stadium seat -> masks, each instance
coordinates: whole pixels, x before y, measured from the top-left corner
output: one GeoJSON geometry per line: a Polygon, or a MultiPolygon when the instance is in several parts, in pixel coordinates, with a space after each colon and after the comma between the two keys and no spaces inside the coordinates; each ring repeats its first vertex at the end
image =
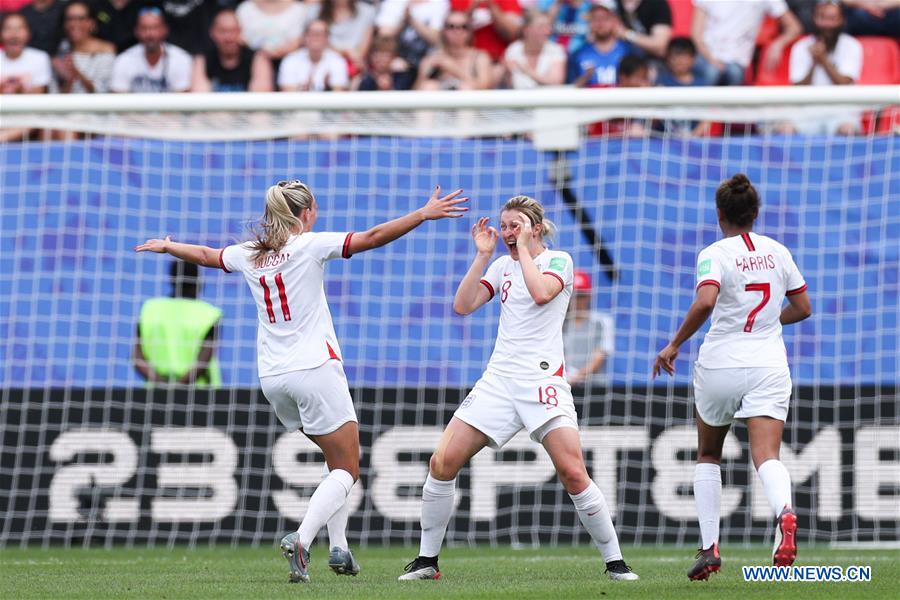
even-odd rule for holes
{"type": "Polygon", "coordinates": [[[764,86],[790,85],[789,69],[790,61],[790,55],[793,42],[787,45],[782,54],[781,61],[776,69],[772,70],[767,70],[763,68],[763,57],[765,57],[771,45],[771,41],[764,46],[761,47],[758,54],[759,58],[755,67],[756,74],[753,81],[753,85],[764,86]]]}
{"type": "Polygon", "coordinates": [[[668,0],[672,15],[672,19],[673,37],[691,37],[691,24],[693,12],[693,0],[668,0]]]}
{"type": "Polygon", "coordinates": [[[863,48],[863,65],[859,83],[865,85],[894,84],[900,83],[900,44],[894,39],[887,37],[876,37],[857,37],[863,48]]]}

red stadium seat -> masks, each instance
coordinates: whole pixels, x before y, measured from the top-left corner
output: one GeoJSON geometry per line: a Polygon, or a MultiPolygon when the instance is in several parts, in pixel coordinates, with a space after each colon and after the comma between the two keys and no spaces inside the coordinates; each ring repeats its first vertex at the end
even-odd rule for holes
{"type": "Polygon", "coordinates": [[[780,32],[780,26],[778,20],[770,16],[766,16],[761,25],[757,36],[756,45],[758,47],[762,47],[767,46],[779,36],[780,32]]]}
{"type": "Polygon", "coordinates": [[[672,15],[672,21],[673,37],[691,37],[691,26],[693,11],[693,0],[668,0],[672,15]]]}
{"type": "Polygon", "coordinates": [[[857,37],[863,48],[863,65],[859,83],[865,85],[892,84],[900,83],[900,44],[892,38],[886,37],[857,37]]]}
{"type": "Polygon", "coordinates": [[[789,74],[790,55],[793,42],[786,46],[782,54],[781,60],[777,68],[773,70],[766,70],[764,67],[764,58],[769,50],[771,43],[767,44],[761,48],[758,54],[759,58],[756,65],[756,73],[752,84],[760,86],[770,86],[791,85],[789,74]]]}

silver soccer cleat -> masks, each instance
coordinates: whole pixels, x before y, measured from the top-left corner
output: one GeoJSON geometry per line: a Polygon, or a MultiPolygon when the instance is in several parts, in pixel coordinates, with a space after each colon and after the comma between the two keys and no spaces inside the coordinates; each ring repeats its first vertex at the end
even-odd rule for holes
{"type": "Polygon", "coordinates": [[[344,550],[336,546],[330,549],[328,566],[333,570],[336,575],[345,575],[356,576],[360,571],[360,567],[350,550],[344,550]]]}
{"type": "Polygon", "coordinates": [[[299,535],[296,531],[283,537],[280,545],[284,558],[288,561],[290,568],[289,578],[291,583],[307,582],[311,581],[308,574],[309,552],[302,545],[299,540],[299,535]]]}

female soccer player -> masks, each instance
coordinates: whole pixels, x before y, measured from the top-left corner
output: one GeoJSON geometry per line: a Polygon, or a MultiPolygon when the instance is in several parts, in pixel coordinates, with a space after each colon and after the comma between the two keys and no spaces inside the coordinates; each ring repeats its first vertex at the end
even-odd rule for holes
{"type": "Polygon", "coordinates": [[[759,195],[745,174],[737,174],[717,187],[716,198],[718,221],[725,238],[700,251],[697,261],[697,297],[673,339],[657,356],[652,370],[655,378],[662,370],[672,375],[680,346],[690,338],[712,313],[712,325],[700,349],[693,376],[698,442],[698,459],[694,479],[694,492],[703,544],[688,575],[691,580],[706,579],[722,566],[718,547],[721,489],[720,462],[724,440],[734,419],[745,419],[748,430],[752,458],[777,521],[773,558],[775,566],[790,566],[796,558],[797,518],[791,506],[791,483],[788,471],[778,458],[792,387],[782,335],[782,325],[800,322],[812,313],[806,285],[788,250],[780,243],[751,231],[760,207],[759,195]],[[790,303],[782,308],[785,297],[790,303]]]}
{"type": "MultiPolygon", "coordinates": [[[[250,288],[258,309],[258,363],[261,389],[283,425],[290,431],[299,429],[322,449],[329,471],[314,493],[298,530],[282,538],[281,547],[290,567],[290,582],[308,582],[309,545],[323,525],[336,515],[346,523],[346,515],[339,514],[359,473],[359,445],[358,424],[341,361],[341,356],[323,286],[325,262],[338,257],[349,258],[355,254],[384,245],[403,236],[427,220],[461,217],[468,209],[460,205],[468,199],[458,197],[462,189],[440,198],[439,185],[423,208],[360,233],[313,232],[319,206],[306,184],[296,180],[279,182],[267,189],[265,211],[255,240],[221,249],[173,242],[168,236],[164,240],[152,239],[136,247],[136,251],[162,252],[203,266],[241,272],[250,288]]],[[[342,547],[332,548],[328,564],[336,573],[355,575],[360,570],[347,547],[344,535],[342,547]]]]}
{"type": "Polygon", "coordinates": [[[430,470],[424,485],[421,521],[422,533],[419,556],[407,565],[399,580],[439,579],[438,555],[454,505],[457,473],[483,447],[501,448],[524,426],[535,441],[542,444],[551,458],[561,482],[572,499],[580,519],[603,554],[610,578],[620,580],[639,579],[622,559],[611,517],[600,488],[590,479],[585,468],[571,389],[565,378],[562,327],[573,285],[573,261],[567,253],[547,249],[543,239],[552,235],[554,228],[537,201],[524,195],[511,198],[501,210],[500,233],[487,225],[488,218],[481,218],[472,229],[477,255],[457,290],[452,309],[459,314],[468,315],[498,295],[501,304],[499,329],[495,347],[485,373],[452,417],[430,461],[430,470]],[[498,237],[502,237],[510,253],[495,260],[483,275],[497,244],[498,237]]]}

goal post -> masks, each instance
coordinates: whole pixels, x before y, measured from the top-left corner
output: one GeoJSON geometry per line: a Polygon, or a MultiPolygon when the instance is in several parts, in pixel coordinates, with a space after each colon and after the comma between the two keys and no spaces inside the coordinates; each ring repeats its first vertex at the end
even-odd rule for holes
{"type": "MultiPolygon", "coordinates": [[[[795,389],[781,456],[792,475],[803,540],[819,542],[896,542],[900,537],[900,347],[900,140],[890,113],[900,102],[900,87],[836,87],[555,90],[475,92],[6,96],[0,102],[0,129],[23,129],[25,141],[0,144],[0,453],[0,545],[271,543],[298,522],[321,475],[321,457],[301,434],[283,432],[260,391],[256,374],[256,310],[241,277],[208,270],[201,273],[201,298],[222,310],[216,352],[224,383],[219,389],[147,388],[133,367],[135,330],[143,301],[170,293],[169,258],[134,254],[135,244],[160,235],[220,248],[246,236],[246,224],[261,215],[264,189],[279,179],[302,178],[321,204],[317,229],[338,231],[361,230],[422,205],[435,185],[466,189],[473,215],[496,218],[504,200],[521,192],[539,199],[560,230],[553,246],[568,251],[592,282],[591,307],[609,323],[612,342],[601,377],[575,396],[588,467],[605,494],[624,543],[696,545],[699,535],[690,488],[695,447],[689,374],[702,334],[684,346],[674,379],[650,380],[654,354],[666,343],[692,300],[696,254],[719,237],[713,198],[717,184],[737,171],[748,173],[763,198],[756,230],[787,245],[810,286],[814,317],[784,330],[795,389]],[[780,123],[838,117],[860,124],[860,135],[782,135],[780,123]],[[714,122],[712,136],[686,136],[684,123],[714,122]],[[82,132],[73,139],[54,139],[53,131],[82,132]]],[[[466,318],[452,314],[452,295],[472,259],[471,220],[430,222],[385,248],[327,265],[325,286],[361,426],[362,476],[351,496],[350,540],[353,544],[416,543],[419,499],[429,454],[456,406],[479,377],[493,347],[499,309],[492,303],[466,318]]],[[[449,543],[573,544],[589,542],[544,453],[523,435],[501,452],[484,451],[461,473],[459,508],[447,534],[449,543]]],[[[725,445],[721,535],[730,543],[761,542],[772,534],[772,518],[751,466],[745,429],[739,424],[725,445]]]]}

